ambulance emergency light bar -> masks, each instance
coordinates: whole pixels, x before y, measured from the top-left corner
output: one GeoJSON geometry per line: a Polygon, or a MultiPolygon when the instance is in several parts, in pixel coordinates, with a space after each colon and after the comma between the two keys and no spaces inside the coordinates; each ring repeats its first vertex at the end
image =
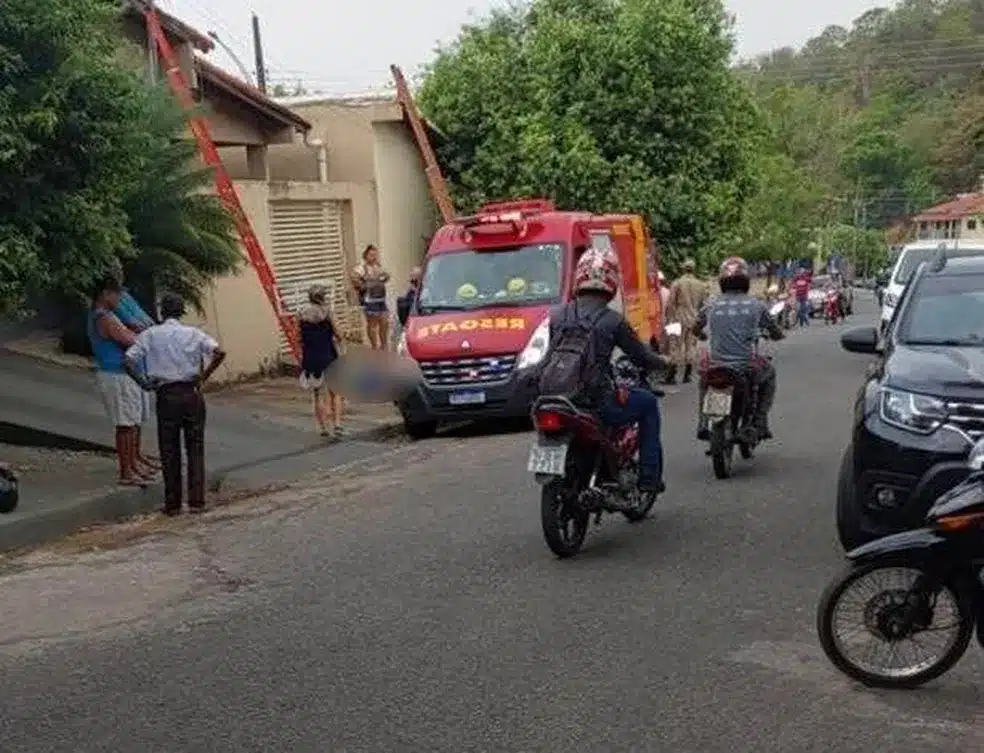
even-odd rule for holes
{"type": "Polygon", "coordinates": [[[455,224],[468,228],[475,227],[480,225],[517,223],[543,213],[557,211],[554,203],[549,200],[528,200],[524,201],[490,203],[481,207],[476,214],[454,219],[455,224]]]}
{"type": "Polygon", "coordinates": [[[509,235],[524,236],[527,230],[527,220],[543,213],[556,211],[554,203],[549,200],[527,200],[512,202],[502,202],[486,204],[474,215],[458,218],[454,222],[465,230],[465,239],[469,242],[476,233],[487,235],[509,235]]]}

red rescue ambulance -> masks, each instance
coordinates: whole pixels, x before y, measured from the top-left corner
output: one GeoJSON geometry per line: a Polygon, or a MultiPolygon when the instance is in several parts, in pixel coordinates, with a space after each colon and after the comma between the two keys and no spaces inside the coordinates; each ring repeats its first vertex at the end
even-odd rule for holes
{"type": "Polygon", "coordinates": [[[415,439],[431,436],[441,422],[527,416],[537,388],[525,369],[538,363],[545,354],[549,338],[548,314],[552,306],[571,300],[573,272],[578,257],[590,247],[608,247],[618,252],[623,279],[621,289],[611,305],[623,313],[644,342],[653,342],[660,328],[657,258],[641,217],[630,215],[597,215],[557,210],[550,200],[534,200],[486,205],[474,216],[457,219],[441,228],[433,238],[425,260],[419,296],[398,346],[398,352],[417,361],[423,376],[422,383],[398,404],[408,434],[415,439]]]}

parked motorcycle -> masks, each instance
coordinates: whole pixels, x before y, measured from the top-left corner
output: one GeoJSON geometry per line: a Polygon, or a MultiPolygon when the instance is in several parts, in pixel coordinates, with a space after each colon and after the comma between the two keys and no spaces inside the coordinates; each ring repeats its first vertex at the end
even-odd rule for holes
{"type": "Polygon", "coordinates": [[[781,293],[778,302],[782,304],[782,308],[776,307],[776,318],[783,329],[790,330],[795,326],[797,319],[796,301],[786,293],[781,293]]]}
{"type": "Polygon", "coordinates": [[[833,288],[825,293],[824,306],[824,321],[828,324],[836,324],[839,320],[843,319],[843,304],[841,292],[833,288]]]}
{"type": "MultiPolygon", "coordinates": [[[[757,403],[757,390],[753,374],[710,362],[705,352],[699,368],[700,378],[705,390],[701,410],[709,432],[709,448],[707,453],[711,458],[715,478],[728,479],[732,475],[735,447],[743,459],[751,459],[757,446],[762,440],[759,428],[754,420],[757,403]]],[[[778,302],[770,308],[770,314],[774,319],[782,313],[784,302],[778,302]]],[[[756,344],[756,358],[771,358],[760,353],[756,344]]]]}
{"type": "MultiPolygon", "coordinates": [[[[534,402],[532,413],[537,435],[529,453],[528,468],[541,486],[541,522],[545,541],[552,552],[562,559],[574,556],[581,550],[592,515],[599,524],[604,513],[619,513],[633,523],[646,519],[656,500],[658,494],[640,492],[637,487],[639,470],[638,457],[638,427],[634,425],[614,430],[604,427],[595,415],[576,406],[567,398],[544,396],[534,402]]],[[[645,386],[660,395],[623,355],[615,364],[616,378],[621,385],[645,386]]]]}
{"type": "Polygon", "coordinates": [[[876,688],[914,688],[940,676],[960,661],[976,631],[977,643],[984,645],[984,439],[973,446],[967,461],[971,473],[964,482],[938,498],[927,515],[923,528],[886,536],[849,552],[850,567],[826,587],[818,605],[817,624],[821,646],[833,665],[849,677],[876,688]],[[926,656],[919,656],[920,650],[935,643],[940,644],[926,656]],[[943,627],[934,624],[944,611],[943,627]],[[883,650],[887,657],[878,659],[876,650],[883,650]]]}

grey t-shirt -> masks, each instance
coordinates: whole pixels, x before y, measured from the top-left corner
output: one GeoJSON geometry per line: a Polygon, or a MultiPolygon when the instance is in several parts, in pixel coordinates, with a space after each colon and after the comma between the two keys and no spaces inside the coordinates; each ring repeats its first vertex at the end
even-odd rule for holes
{"type": "Polygon", "coordinates": [[[754,347],[761,331],[766,330],[775,336],[778,327],[769,314],[767,305],[762,301],[744,294],[729,294],[721,295],[711,300],[699,314],[697,325],[701,330],[707,326],[710,330],[710,357],[713,362],[728,365],[742,365],[750,362],[754,354],[754,347]]]}

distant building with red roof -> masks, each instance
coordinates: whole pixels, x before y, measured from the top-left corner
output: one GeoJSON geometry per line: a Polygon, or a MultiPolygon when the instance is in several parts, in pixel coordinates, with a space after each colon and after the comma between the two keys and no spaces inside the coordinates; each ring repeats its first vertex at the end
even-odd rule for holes
{"type": "Polygon", "coordinates": [[[913,217],[910,223],[915,235],[921,240],[964,238],[984,239],[984,191],[972,193],[960,194],[956,198],[924,210],[913,217]]]}

